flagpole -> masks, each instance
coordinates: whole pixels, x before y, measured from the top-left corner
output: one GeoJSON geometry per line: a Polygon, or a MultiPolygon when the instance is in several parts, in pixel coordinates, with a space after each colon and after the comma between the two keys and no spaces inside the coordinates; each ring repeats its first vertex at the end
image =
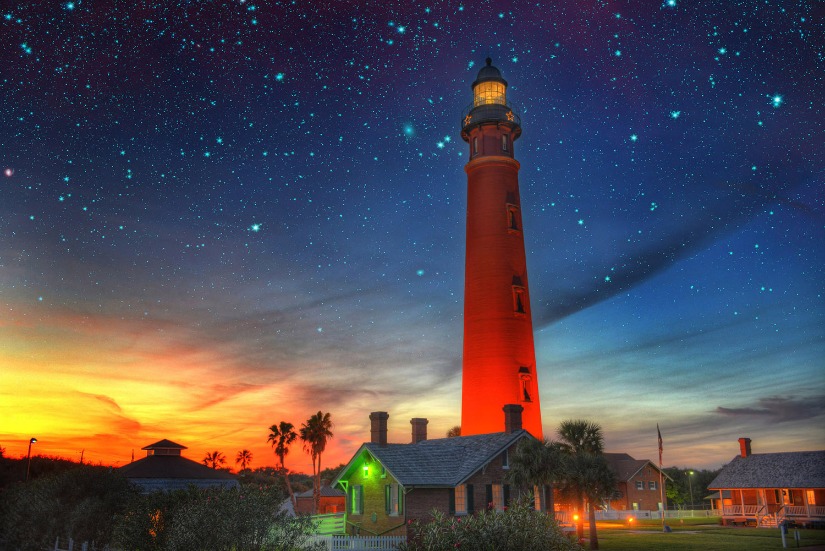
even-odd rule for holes
{"type": "Polygon", "coordinates": [[[666,532],[665,515],[666,508],[664,487],[663,472],[663,463],[662,459],[663,449],[663,442],[658,423],[657,424],[658,445],[659,457],[659,462],[660,492],[662,524],[663,532],[666,532]]]}

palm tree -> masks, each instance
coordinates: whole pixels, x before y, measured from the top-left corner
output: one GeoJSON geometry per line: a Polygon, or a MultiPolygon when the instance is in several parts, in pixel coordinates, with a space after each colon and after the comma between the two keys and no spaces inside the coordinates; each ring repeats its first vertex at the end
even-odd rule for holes
{"type": "MultiPolygon", "coordinates": [[[[607,495],[607,491],[600,493],[603,489],[601,482],[608,478],[608,473],[612,474],[603,457],[604,441],[600,425],[586,420],[565,420],[558,427],[559,445],[565,457],[562,476],[560,482],[562,492],[573,497],[580,513],[577,524],[577,536],[581,540],[584,534],[583,517],[585,497],[590,501],[590,549],[598,549],[598,541],[596,532],[594,503],[599,499],[607,495]],[[605,465],[600,465],[599,460],[605,465]]],[[[609,491],[613,491],[615,484],[609,491]]]]}
{"type": "MultiPolygon", "coordinates": [[[[591,550],[598,550],[599,546],[596,525],[595,504],[605,498],[609,498],[615,493],[617,482],[615,473],[610,468],[603,454],[584,453],[567,456],[566,460],[565,477],[567,484],[576,489],[577,494],[587,499],[589,506],[589,545],[591,550]]],[[[582,521],[580,517],[580,525],[582,521]]]]}
{"type": "Polygon", "coordinates": [[[241,467],[241,471],[246,470],[248,466],[251,462],[253,457],[252,452],[246,449],[242,449],[244,450],[239,451],[236,457],[236,464],[240,463],[241,467]]]}
{"type": "Polygon", "coordinates": [[[274,424],[269,428],[270,432],[267,439],[271,444],[274,449],[274,453],[279,457],[282,471],[290,498],[293,504],[293,508],[296,507],[296,501],[288,475],[288,471],[285,466],[285,457],[289,452],[289,447],[295,441],[298,436],[294,429],[294,425],[288,422],[282,421],[277,425],[274,424]]]}
{"type": "Polygon", "coordinates": [[[327,440],[333,436],[332,430],[331,413],[323,413],[319,410],[316,414],[311,416],[302,426],[300,430],[300,437],[304,444],[304,450],[310,454],[312,460],[314,484],[313,491],[313,513],[317,514],[320,501],[320,486],[321,456],[326,446],[327,440]]]}
{"type": "Polygon", "coordinates": [[[210,467],[214,469],[218,469],[220,465],[225,464],[226,460],[225,455],[218,451],[208,452],[207,453],[202,461],[203,464],[210,467]]]}
{"type": "Polygon", "coordinates": [[[548,439],[541,441],[531,438],[521,440],[510,462],[510,469],[507,475],[508,480],[517,487],[531,489],[535,487],[550,487],[547,497],[546,510],[551,513],[554,511],[553,494],[552,487],[556,485],[563,472],[563,453],[559,444],[548,439]]]}

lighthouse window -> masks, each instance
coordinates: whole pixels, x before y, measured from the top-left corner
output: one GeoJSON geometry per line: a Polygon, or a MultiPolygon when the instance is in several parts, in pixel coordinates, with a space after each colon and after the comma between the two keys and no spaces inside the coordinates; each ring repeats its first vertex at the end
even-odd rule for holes
{"type": "Polygon", "coordinates": [[[508,230],[516,232],[520,231],[519,210],[519,206],[512,204],[507,204],[507,226],[508,230]]]}
{"type": "Polygon", "coordinates": [[[502,140],[502,151],[507,152],[508,150],[508,138],[506,134],[501,136],[502,140]]]}
{"type": "Polygon", "coordinates": [[[518,286],[513,286],[513,297],[514,313],[523,315],[526,313],[525,306],[525,291],[524,287],[518,286]]]}
{"type": "Polygon", "coordinates": [[[478,146],[478,137],[474,137],[473,140],[473,154],[478,154],[479,151],[478,146]]]}
{"type": "Polygon", "coordinates": [[[486,81],[487,82],[482,82],[475,86],[474,91],[474,105],[476,106],[488,104],[505,104],[505,87],[502,82],[486,81]]]}
{"type": "Polygon", "coordinates": [[[520,391],[520,397],[521,401],[526,402],[532,402],[531,391],[531,386],[532,378],[530,374],[529,368],[523,366],[519,369],[520,391]]]}

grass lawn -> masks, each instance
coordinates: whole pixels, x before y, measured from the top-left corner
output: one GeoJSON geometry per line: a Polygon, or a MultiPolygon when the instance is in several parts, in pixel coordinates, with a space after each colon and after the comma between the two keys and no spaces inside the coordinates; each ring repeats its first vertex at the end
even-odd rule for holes
{"type": "MultiPolygon", "coordinates": [[[[781,535],[778,528],[760,528],[726,527],[719,526],[718,519],[699,518],[679,520],[669,518],[667,522],[674,532],[668,533],[662,532],[661,521],[636,521],[630,527],[627,523],[606,521],[598,523],[598,534],[601,551],[656,551],[660,550],[675,551],[762,551],[782,549],[781,535]]],[[[815,547],[825,547],[825,530],[800,530],[800,549],[815,547]]],[[[794,529],[790,529],[786,537],[788,549],[796,549],[796,542],[794,538],[794,529]]]]}

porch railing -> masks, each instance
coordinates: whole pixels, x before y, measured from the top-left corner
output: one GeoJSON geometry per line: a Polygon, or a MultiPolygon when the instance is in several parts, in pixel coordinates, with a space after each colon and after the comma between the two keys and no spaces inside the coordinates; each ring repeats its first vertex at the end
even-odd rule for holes
{"type": "Polygon", "coordinates": [[[755,517],[764,515],[765,505],[730,505],[728,506],[724,506],[723,511],[723,516],[751,517],[755,517]]]}
{"type": "Polygon", "coordinates": [[[825,518],[825,506],[797,506],[785,505],[782,509],[785,517],[798,518],[825,518]]]}
{"type": "Polygon", "coordinates": [[[340,513],[322,514],[312,516],[312,519],[318,524],[314,532],[318,535],[326,535],[345,534],[345,513],[341,512],[340,513]]]}

